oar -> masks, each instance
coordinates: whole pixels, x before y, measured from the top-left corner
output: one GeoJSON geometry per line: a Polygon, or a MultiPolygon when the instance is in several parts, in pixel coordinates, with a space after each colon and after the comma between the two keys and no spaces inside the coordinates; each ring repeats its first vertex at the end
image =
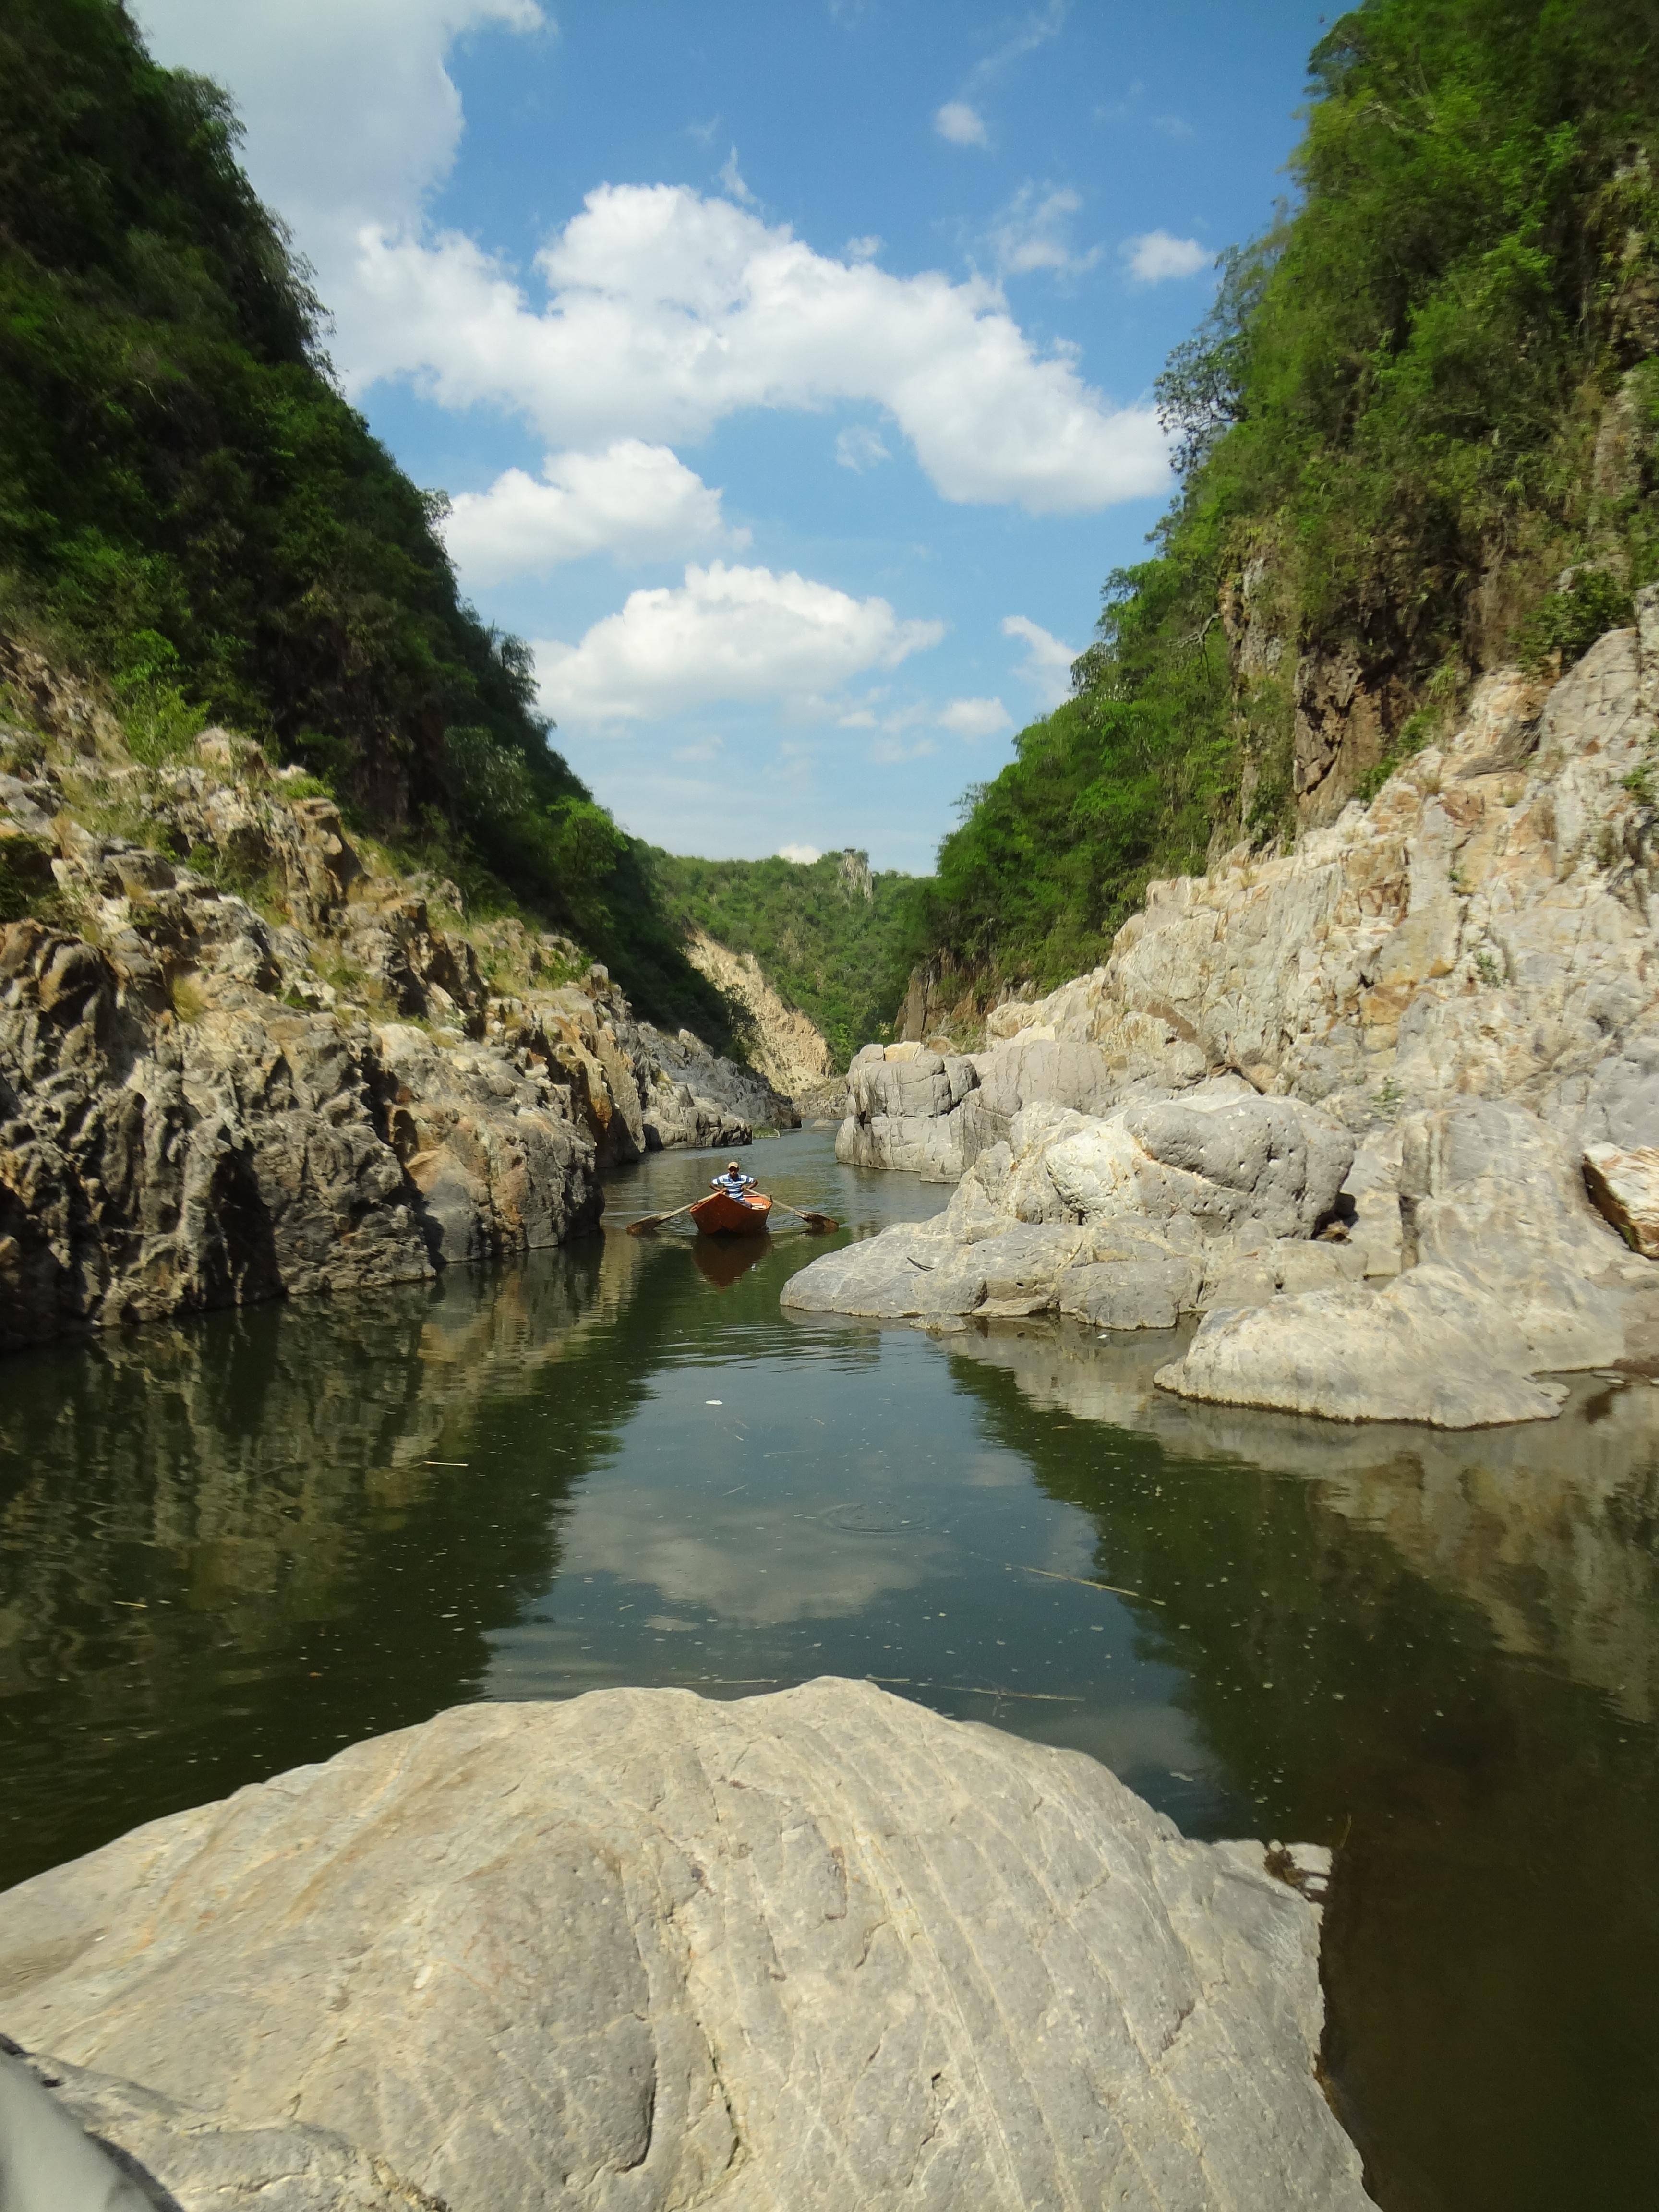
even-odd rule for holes
{"type": "Polygon", "coordinates": [[[672,1212],[647,1215],[627,1224],[628,1233],[635,1237],[656,1228],[665,1223],[692,1211],[695,1206],[703,1201],[700,1199],[672,1212]]]}
{"type": "Polygon", "coordinates": [[[804,1211],[792,1207],[775,1197],[772,1204],[801,1219],[813,1232],[826,1233],[836,1231],[840,1225],[834,1218],[822,1212],[804,1211]]]}

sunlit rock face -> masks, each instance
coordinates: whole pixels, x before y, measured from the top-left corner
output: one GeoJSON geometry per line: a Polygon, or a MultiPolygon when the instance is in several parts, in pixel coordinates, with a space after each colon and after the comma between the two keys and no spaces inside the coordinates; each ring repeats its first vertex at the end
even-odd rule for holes
{"type": "Polygon", "coordinates": [[[1301,1096],[1361,1132],[1404,1109],[1442,1108],[1467,1095],[1518,1098],[1568,1139],[1628,1146],[1651,1141],[1659,1112],[1659,975],[1652,953],[1655,881],[1640,782],[1659,706],[1659,586],[1638,594],[1638,628],[1609,633],[1553,689],[1503,670],[1482,680],[1458,731],[1403,765],[1367,808],[1354,803],[1279,858],[1237,853],[1208,875],[1154,884],[1103,966],[1040,1000],[997,1008],[987,1021],[987,1057],[1011,1041],[1048,1038],[1095,1047],[1118,1086],[1148,1080],[1175,1088],[1218,1067],[1236,1067],[1264,1090],[1301,1096]]]}
{"type": "Polygon", "coordinates": [[[1202,1313],[1194,1341],[1158,1371],[1163,1388],[1221,1402],[1352,1420],[1420,1420],[1455,1428],[1552,1418],[1562,1393],[1540,1376],[1614,1363],[1648,1370],[1659,1362],[1659,971],[1653,951],[1655,882],[1644,787],[1659,708],[1659,586],[1638,595],[1638,628],[1609,634],[1553,689],[1503,671],[1480,684],[1460,731],[1396,773],[1369,809],[1353,804],[1278,859],[1237,854],[1210,875],[1153,885],[1104,966],[1041,1000],[995,1009],[982,1053],[945,1059],[912,1044],[855,1061],[840,1156],[958,1182],[946,1213],[804,1270],[785,1295],[796,1306],[896,1318],[1060,1310],[1111,1328],[1158,1328],[1202,1313]],[[1019,1102],[1000,1122],[988,1101],[1019,1102]]]}
{"type": "MultiPolygon", "coordinates": [[[[1260,1844],[1193,1844],[1091,1759],[944,1719],[867,1685],[827,1680],[778,1696],[720,1705],[669,1690],[596,1692],[567,1705],[471,1706],[143,1830],[0,1899],[0,1990],[15,2034],[92,2073],[196,2108],[216,2131],[271,2125],[324,2132],[458,2212],[529,2207],[729,2205],[732,2212],[841,2212],[848,2204],[1025,2209],[1036,2202],[1360,2210],[1360,2165],[1319,2087],[1318,1908],[1268,1871],[1260,1844]]],[[[157,2179],[189,2208],[195,2176],[183,2148],[157,2179]]]]}
{"type": "Polygon", "coordinates": [[[795,1119],[763,1078],[714,1054],[689,1030],[672,1036],[636,1017],[607,975],[567,939],[505,916],[468,921],[458,887],[353,848],[336,807],[240,736],[206,732],[190,761],[149,766],[132,758],[116,726],[71,696],[49,730],[0,729],[0,744],[30,763],[28,775],[0,775],[0,848],[9,876],[29,883],[40,912],[0,927],[0,1351],[76,1330],[288,1295],[368,1290],[428,1279],[435,1267],[545,1249],[596,1225],[600,1170],[665,1146],[745,1144],[756,1126],[795,1119]]]}

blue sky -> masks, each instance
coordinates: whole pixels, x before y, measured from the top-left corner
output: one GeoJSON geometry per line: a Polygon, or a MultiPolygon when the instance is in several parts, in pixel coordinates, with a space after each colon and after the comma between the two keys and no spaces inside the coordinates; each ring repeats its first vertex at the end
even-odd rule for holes
{"type": "Polygon", "coordinates": [[[138,0],[156,57],[217,76],[243,113],[249,172],[315,266],[345,387],[415,481],[450,494],[449,546],[479,611],[532,641],[556,742],[628,828],[676,850],[720,856],[863,846],[878,866],[926,869],[961,792],[1009,758],[1013,732],[1064,693],[1067,659],[1088,641],[1105,574],[1139,557],[1169,489],[1149,389],[1165,356],[1208,305],[1215,252],[1260,228],[1285,190],[1308,53],[1325,19],[1304,4],[1057,0],[1010,12],[933,0],[138,0]]]}

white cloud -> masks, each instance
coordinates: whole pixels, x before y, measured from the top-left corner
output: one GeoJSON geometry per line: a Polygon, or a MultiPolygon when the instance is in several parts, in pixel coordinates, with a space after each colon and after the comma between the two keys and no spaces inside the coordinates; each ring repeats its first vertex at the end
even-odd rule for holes
{"type": "Polygon", "coordinates": [[[893,415],[939,491],[951,501],[1018,501],[1033,513],[1082,512],[1164,489],[1168,480],[1166,442],[1151,408],[1110,409],[1080,378],[1071,351],[1041,356],[1011,318],[998,287],[977,276],[955,284],[937,271],[901,280],[872,265],[830,259],[728,201],[663,185],[600,187],[538,258],[553,294],[545,312],[532,310],[517,284],[470,240],[447,234],[434,244],[366,234],[349,343],[339,350],[356,386],[406,374],[441,404],[505,404],[527,413],[558,445],[586,447],[623,434],[672,440],[703,434],[724,416],[745,407],[817,409],[840,402],[874,402],[893,415]]]}
{"type": "Polygon", "coordinates": [[[1098,263],[1103,249],[1097,246],[1081,254],[1074,253],[1065,234],[1072,217],[1082,205],[1079,194],[1070,188],[1049,189],[1040,196],[1037,185],[1027,181],[1018,192],[988,233],[987,240],[994,266],[1002,275],[1018,275],[1044,269],[1066,274],[1079,274],[1098,263]]]}
{"type": "Polygon", "coordinates": [[[954,145],[984,147],[989,144],[985,124],[978,111],[966,102],[951,100],[939,107],[933,118],[933,127],[938,135],[954,145]]]}
{"type": "Polygon", "coordinates": [[[939,726],[972,740],[994,735],[1012,726],[1012,719],[1000,697],[965,697],[950,702],[937,716],[939,726]]]}
{"type": "Polygon", "coordinates": [[[1079,654],[1053,635],[1024,616],[1017,615],[1006,617],[1001,625],[1004,635],[1021,640],[1029,647],[1020,672],[1036,692],[1045,710],[1053,708],[1072,695],[1071,667],[1079,654]]]}
{"type": "MultiPolygon", "coordinates": [[[[730,200],[670,185],[600,187],[538,258],[544,302],[471,239],[424,228],[424,201],[451,170],[464,127],[459,94],[444,64],[456,39],[492,26],[525,34],[552,27],[532,0],[286,0],[283,7],[202,0],[138,0],[159,59],[206,71],[228,86],[246,122],[246,161],[257,188],[289,220],[336,316],[330,350],[354,394],[380,379],[408,378],[444,405],[496,404],[528,416],[551,448],[592,452],[626,437],[673,445],[740,410],[874,404],[892,414],[939,491],[951,501],[1017,501],[1035,513],[1086,512],[1166,488],[1166,444],[1150,407],[1113,408],[1082,380],[1073,351],[1040,352],[1020,331],[994,283],[888,276],[858,252],[842,261],[819,253],[730,200]]],[[[1052,33],[1060,16],[1054,7],[1029,19],[1013,47],[1052,33]]]]}
{"type": "Polygon", "coordinates": [[[805,843],[788,843],[777,848],[777,856],[796,864],[811,865],[823,857],[818,848],[805,843]]]}
{"type": "Polygon", "coordinates": [[[908,744],[896,738],[882,738],[871,744],[867,757],[874,764],[896,765],[936,754],[938,749],[932,738],[923,738],[908,744]]]}
{"type": "Polygon", "coordinates": [[[723,738],[714,736],[695,741],[674,749],[670,756],[676,763],[692,765],[706,764],[719,757],[725,749],[723,738]]]}
{"type": "Polygon", "coordinates": [[[836,447],[837,465],[860,473],[891,459],[890,453],[878,433],[866,425],[856,424],[844,427],[838,434],[836,447]]]}
{"type": "Polygon", "coordinates": [[[1150,284],[1190,276],[1212,265],[1213,253],[1194,239],[1180,239],[1159,228],[1126,241],[1121,250],[1136,282],[1150,284]]]}
{"type": "Polygon", "coordinates": [[[899,620],[885,599],[859,599],[797,574],[715,562],[688,567],[681,586],[635,591],[620,611],[593,625],[577,645],[546,641],[535,647],[541,694],[548,710],[562,721],[592,724],[665,714],[719,701],[774,701],[811,708],[844,682],[873,667],[891,667],[942,637],[942,623],[899,620]]]}
{"type": "Polygon", "coordinates": [[[847,258],[854,263],[872,260],[879,253],[884,242],[881,237],[875,234],[849,238],[843,251],[847,258]]]}
{"type": "Polygon", "coordinates": [[[745,544],[749,533],[726,529],[719,490],[710,489],[667,447],[622,439],[599,453],[567,453],[547,457],[541,482],[516,468],[506,471],[486,492],[458,495],[442,531],[452,557],[470,587],[485,587],[511,576],[544,574],[556,564],[600,551],[629,561],[679,556],[712,544],[745,544]]]}
{"type": "Polygon", "coordinates": [[[737,147],[732,146],[727,159],[719,173],[719,180],[726,194],[732,198],[748,207],[757,206],[759,203],[742,176],[738,165],[737,147]]]}
{"type": "Polygon", "coordinates": [[[424,195],[449,173],[463,133],[461,97],[444,64],[457,39],[487,26],[524,33],[552,27],[534,0],[283,0],[283,5],[234,4],[234,0],[138,0],[135,9],[157,60],[208,74],[230,88],[247,130],[243,159],[258,190],[286,216],[324,276],[326,297],[355,257],[355,235],[364,223],[398,228],[416,219],[424,195]]]}
{"type": "Polygon", "coordinates": [[[1024,17],[1006,42],[976,64],[972,73],[975,81],[985,81],[1000,73],[1006,66],[1058,36],[1063,28],[1071,0],[1048,0],[1048,6],[1024,17]]]}

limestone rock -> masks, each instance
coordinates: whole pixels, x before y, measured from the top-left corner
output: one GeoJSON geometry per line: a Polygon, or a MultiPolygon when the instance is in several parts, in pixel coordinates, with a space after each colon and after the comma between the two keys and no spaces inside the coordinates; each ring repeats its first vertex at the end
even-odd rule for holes
{"type": "MultiPolygon", "coordinates": [[[[792,1278],[782,1293],[784,1306],[804,1311],[840,1311],[885,1319],[1065,1311],[1114,1328],[1165,1328],[1213,1299],[1218,1279],[1231,1282],[1235,1297],[1270,1297],[1290,1282],[1298,1289],[1363,1273],[1364,1260],[1305,1242],[1334,1205],[1355,1155],[1352,1138],[1299,1101],[1261,1097],[1239,1079],[1224,1079],[1194,1088],[1179,1100],[1133,1099],[1102,1119],[1044,1100],[1024,1106],[962,1178],[947,1209],[931,1222],[901,1225],[817,1260],[792,1278]],[[1254,1267],[1256,1287],[1247,1289],[1239,1270],[1254,1267]]],[[[902,1063],[921,1084],[945,1080],[942,1066],[921,1054],[902,1063]]]]}
{"type": "Polygon", "coordinates": [[[1225,1404],[1266,1407],[1349,1421],[1413,1421],[1455,1430],[1553,1417],[1559,1411],[1562,1387],[1539,1384],[1528,1375],[1529,1347],[1499,1299],[1482,1294],[1453,1269],[1427,1265],[1414,1268],[1380,1291],[1358,1288],[1316,1291],[1251,1309],[1219,1309],[1205,1317],[1182,1360],[1158,1372],[1158,1386],[1186,1396],[1225,1404]]]}
{"type": "Polygon", "coordinates": [[[837,1138],[837,1158],[846,1164],[904,1170],[932,1181],[955,1182],[980,1153],[1007,1138],[1016,1116],[1029,1104],[1044,1102],[1098,1115],[1116,1095],[1102,1058],[1091,1046],[1044,1036],[1023,1036],[1006,1049],[981,1054],[943,1056],[915,1047],[866,1048],[853,1061],[848,1073],[848,1116],[837,1138]]]}
{"type": "Polygon", "coordinates": [[[1653,1272],[1631,1263],[1619,1240],[1588,1204],[1582,1174],[1563,1139],[1514,1101],[1489,1100],[1408,1119],[1402,1128],[1401,1195],[1408,1238],[1420,1260],[1449,1264],[1503,1304],[1522,1332],[1534,1369],[1572,1370],[1607,1364],[1623,1355],[1627,1293],[1653,1272]]]}
{"type": "MultiPolygon", "coordinates": [[[[1511,1097],[1560,1132],[1571,1146],[1604,1141],[1627,1150],[1659,1143],[1659,966],[1653,953],[1656,883],[1650,818],[1626,780],[1644,764],[1659,704],[1659,586],[1638,593],[1638,628],[1608,633],[1553,688],[1508,669],[1482,678],[1458,729],[1402,766],[1367,808],[1352,802],[1325,826],[1306,829],[1290,854],[1262,858],[1241,847],[1206,875],[1153,883],[1101,967],[1041,999],[1008,1002],[987,1018],[985,1051],[971,1055],[976,1087],[992,1089],[1006,1055],[1030,1042],[1091,1047],[1100,1056],[1109,1094],[1093,1098],[1024,1086],[1023,1103],[1045,1095],[1100,1115],[1141,1085],[1172,1094],[1218,1071],[1241,1070],[1258,1090],[1301,1097],[1362,1135],[1393,1121],[1399,1109],[1438,1110],[1468,1097],[1511,1097]]],[[[903,1164],[932,1151],[944,1168],[972,1164],[956,1099],[934,1109],[955,1121],[950,1135],[931,1138],[910,1106],[903,1164]]],[[[860,1164],[889,1164],[874,1119],[865,1119],[860,1164]]]]}
{"type": "Polygon", "coordinates": [[[385,2162],[328,2130],[278,2120],[262,2126],[239,2127],[134,2084],[39,2055],[25,2062],[0,2051],[0,2206],[10,2212],[214,2212],[228,2203],[255,2202],[268,2212],[446,2212],[437,2201],[399,2181],[385,2162]]]}
{"type": "Polygon", "coordinates": [[[693,930],[686,943],[687,957],[708,978],[746,1008],[753,1028],[751,1055],[755,1067],[782,1095],[793,1097],[821,1087],[834,1073],[834,1056],[825,1038],[805,1013],[787,1005],[766,979],[754,954],[737,954],[699,928],[693,930]]]}
{"type": "Polygon", "coordinates": [[[1362,2212],[1359,2163],[1319,2089],[1318,1908],[1267,1872],[1261,1844],[1193,1844],[1091,1759],[941,1718],[866,1685],[823,1680],[778,1696],[720,1705],[673,1690],[599,1692],[565,1705],[475,1705],[141,1831],[0,1899],[0,1996],[20,2037],[243,2130],[329,2130],[457,2211],[702,2204],[741,2212],[837,2212],[854,2203],[1015,2211],[1039,2203],[1362,2212]]]}
{"type": "Polygon", "coordinates": [[[1601,1213],[1635,1251],[1650,1259],[1659,1259],[1659,1148],[1647,1146],[1625,1151],[1607,1144],[1587,1146],[1583,1156],[1586,1184],[1601,1213]]]}
{"type": "Polygon", "coordinates": [[[1047,1156],[1048,1174],[1063,1199],[1083,1216],[1131,1212],[1158,1219],[1183,1214],[1225,1231],[1254,1222],[1274,1237],[1307,1237],[1331,1209],[1352,1164],[1355,1146],[1345,1132],[1295,1102],[1223,1093],[1138,1103],[1054,1145],[1047,1156]]]}
{"type": "Polygon", "coordinates": [[[1214,1307],[1181,1360],[1159,1371],[1159,1385],[1186,1396],[1358,1420],[1411,1419],[1451,1428],[1550,1417],[1560,1404],[1561,1385],[1534,1382],[1537,1375],[1644,1358],[1659,1313],[1659,1274],[1630,1256],[1590,1208],[1562,1139],[1515,1102],[1492,1100],[1406,1119],[1400,1181],[1407,1270],[1382,1291],[1363,1288],[1277,1297],[1249,1312],[1229,1311],[1229,1279],[1213,1284],[1214,1307]]]}

